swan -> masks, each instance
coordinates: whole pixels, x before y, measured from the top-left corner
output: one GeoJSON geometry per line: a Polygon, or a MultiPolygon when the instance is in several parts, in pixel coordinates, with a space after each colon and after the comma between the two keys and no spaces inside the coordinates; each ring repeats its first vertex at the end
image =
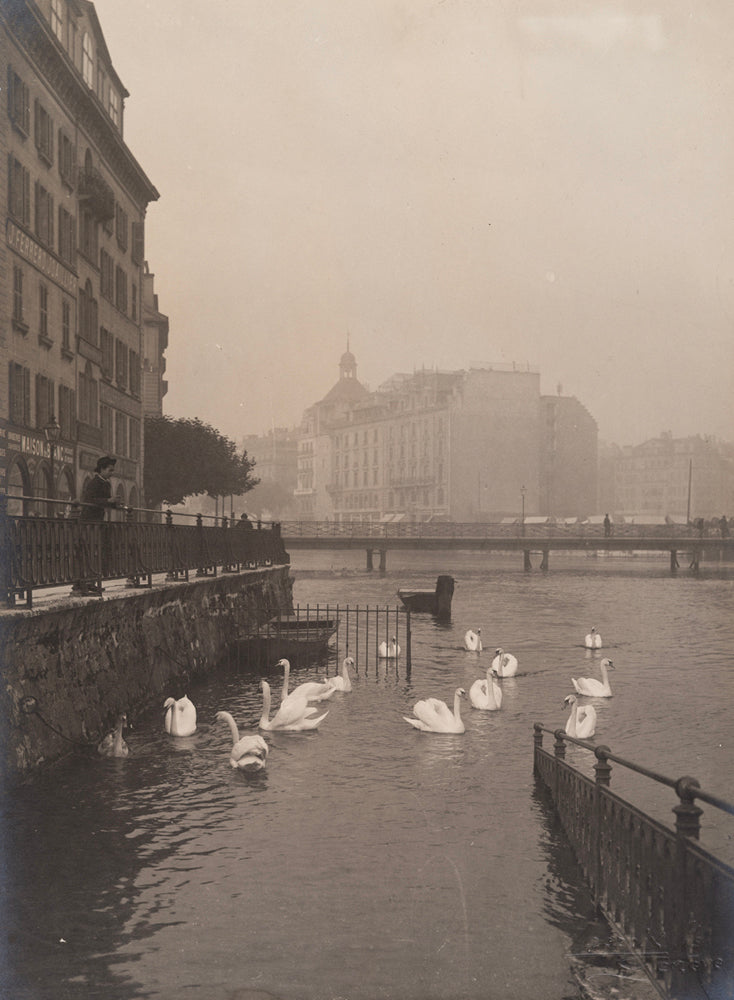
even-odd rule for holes
{"type": "Polygon", "coordinates": [[[384,659],[392,659],[397,658],[400,654],[401,648],[397,643],[396,637],[394,635],[390,641],[389,645],[384,641],[381,642],[378,649],[378,657],[384,659]]]}
{"type": "Polygon", "coordinates": [[[259,721],[259,728],[268,731],[280,730],[285,731],[299,731],[316,729],[322,720],[328,715],[328,711],[316,718],[312,717],[316,710],[310,706],[304,697],[299,698],[292,695],[281,704],[274,717],[270,719],[271,696],[270,687],[267,681],[261,680],[261,687],[263,694],[263,708],[261,717],[259,721]]]}
{"type": "Polygon", "coordinates": [[[584,646],[590,649],[602,647],[602,639],[595,626],[593,626],[590,631],[585,637],[584,646]]]}
{"type": "Polygon", "coordinates": [[[167,709],[165,717],[165,729],[170,735],[182,737],[193,735],[197,727],[197,713],[194,705],[185,694],[181,699],[176,700],[170,697],[164,702],[164,709],[167,709]]]}
{"type": "Polygon", "coordinates": [[[492,668],[499,677],[512,677],[517,673],[518,665],[518,660],[514,655],[505,653],[502,648],[497,648],[495,657],[492,662],[492,668]]]}
{"type": "Polygon", "coordinates": [[[233,745],[230,754],[230,763],[232,768],[251,771],[260,770],[264,767],[269,749],[268,745],[258,733],[245,735],[241,739],[235,720],[229,712],[219,711],[216,715],[216,720],[226,722],[229,726],[233,741],[233,745]]]}
{"type": "Polygon", "coordinates": [[[502,687],[497,683],[491,667],[487,667],[486,679],[478,679],[470,686],[469,699],[473,707],[482,710],[494,711],[501,708],[502,698],[502,687]]]}
{"type": "Polygon", "coordinates": [[[481,629],[477,629],[476,631],[470,629],[466,631],[464,638],[464,644],[466,649],[472,651],[482,651],[481,633],[481,629]]]}
{"type": "Polygon", "coordinates": [[[607,673],[608,669],[613,669],[614,665],[611,659],[605,658],[601,660],[600,667],[602,678],[601,682],[594,678],[572,678],[572,682],[574,686],[576,693],[583,695],[601,697],[611,697],[612,693],[607,673]]]}
{"type": "Polygon", "coordinates": [[[338,676],[328,679],[327,682],[335,691],[352,692],[352,685],[349,673],[349,666],[354,667],[354,658],[348,655],[343,661],[342,665],[341,672],[338,676]]]}
{"type": "Polygon", "coordinates": [[[415,705],[413,710],[416,718],[403,717],[405,721],[418,730],[427,732],[460,734],[465,732],[465,726],[460,714],[460,700],[467,695],[463,688],[457,688],[454,697],[454,708],[452,713],[444,701],[433,698],[418,701],[415,705]]]}
{"type": "Polygon", "coordinates": [[[99,744],[97,749],[100,754],[109,757],[127,757],[129,754],[129,748],[122,736],[123,727],[126,726],[127,718],[125,714],[121,714],[118,719],[115,729],[105,737],[99,744]]]}
{"type": "Polygon", "coordinates": [[[579,706],[577,702],[577,696],[572,694],[567,696],[564,700],[564,705],[571,705],[571,711],[565,727],[566,734],[576,738],[585,739],[592,737],[595,732],[597,717],[594,707],[590,705],[579,706]]]}
{"type": "Polygon", "coordinates": [[[284,677],[281,695],[281,704],[285,703],[289,698],[304,698],[308,701],[318,702],[331,697],[336,689],[331,686],[328,681],[318,682],[306,682],[296,686],[293,691],[289,692],[290,663],[288,659],[282,658],[275,665],[284,668],[284,677]]]}

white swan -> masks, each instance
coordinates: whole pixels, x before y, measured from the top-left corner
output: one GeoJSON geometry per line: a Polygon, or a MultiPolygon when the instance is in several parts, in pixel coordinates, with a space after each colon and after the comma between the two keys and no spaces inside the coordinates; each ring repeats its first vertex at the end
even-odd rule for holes
{"type": "Polygon", "coordinates": [[[595,732],[597,717],[594,707],[590,705],[578,706],[577,696],[572,694],[567,696],[564,700],[564,705],[571,705],[571,711],[565,727],[566,734],[576,738],[585,739],[592,737],[595,732]]]}
{"type": "Polygon", "coordinates": [[[290,663],[288,659],[282,658],[275,664],[284,668],[284,677],[281,695],[281,705],[290,698],[304,698],[308,701],[318,702],[330,698],[336,690],[327,681],[321,682],[306,682],[296,686],[293,691],[289,692],[290,663]]]}
{"type": "Polygon", "coordinates": [[[464,644],[466,650],[473,651],[482,651],[481,633],[481,629],[477,629],[476,631],[470,629],[466,631],[464,638],[464,644]]]}
{"type": "Polygon", "coordinates": [[[111,757],[127,757],[129,754],[129,748],[122,735],[123,728],[127,722],[127,718],[125,714],[121,714],[118,719],[115,729],[105,737],[98,745],[98,752],[104,756],[111,757]]]}
{"type": "Polygon", "coordinates": [[[452,713],[444,701],[433,698],[418,701],[415,705],[413,710],[416,718],[403,717],[405,721],[418,730],[427,732],[460,734],[465,732],[465,726],[460,714],[460,700],[467,695],[463,688],[457,688],[454,697],[454,709],[452,713]]]}
{"type": "Polygon", "coordinates": [[[379,658],[388,659],[396,659],[400,654],[401,648],[397,643],[396,637],[394,635],[391,639],[389,644],[385,641],[381,642],[378,648],[378,654],[379,658]]]}
{"type": "Polygon", "coordinates": [[[601,660],[600,669],[602,677],[602,681],[592,678],[572,678],[572,682],[577,693],[583,695],[599,697],[611,697],[612,693],[607,673],[608,669],[613,669],[614,665],[611,659],[605,658],[601,660]]]}
{"type": "Polygon", "coordinates": [[[491,711],[500,710],[502,702],[502,687],[497,683],[491,667],[487,667],[486,679],[478,679],[470,686],[469,699],[474,708],[491,711]]]}
{"type": "Polygon", "coordinates": [[[327,682],[335,691],[352,692],[352,685],[349,672],[349,668],[354,666],[354,659],[350,655],[344,658],[342,665],[341,673],[335,677],[328,679],[327,682]]]}
{"type": "Polygon", "coordinates": [[[268,731],[278,730],[285,731],[299,731],[316,729],[322,720],[328,715],[328,711],[322,715],[314,718],[315,709],[308,705],[307,699],[291,696],[282,703],[273,718],[269,719],[271,704],[271,694],[269,684],[263,679],[261,686],[263,693],[263,706],[262,713],[259,723],[259,728],[268,731]]]}
{"type": "Polygon", "coordinates": [[[185,694],[181,699],[176,700],[170,697],[164,702],[164,709],[167,709],[165,717],[165,729],[170,735],[182,737],[192,735],[197,729],[197,713],[194,705],[185,694]]]}
{"type": "Polygon", "coordinates": [[[499,677],[512,677],[517,673],[518,665],[518,659],[512,654],[505,653],[502,648],[497,648],[495,657],[492,662],[492,668],[499,677]]]}
{"type": "Polygon", "coordinates": [[[602,639],[595,626],[593,626],[590,631],[585,637],[584,644],[587,649],[602,648],[602,639]]]}
{"type": "Polygon", "coordinates": [[[245,735],[241,738],[235,721],[232,715],[225,711],[219,711],[216,715],[217,720],[226,722],[229,726],[233,741],[233,745],[230,754],[230,763],[233,768],[246,771],[256,771],[264,768],[269,749],[268,745],[258,733],[245,735]]]}

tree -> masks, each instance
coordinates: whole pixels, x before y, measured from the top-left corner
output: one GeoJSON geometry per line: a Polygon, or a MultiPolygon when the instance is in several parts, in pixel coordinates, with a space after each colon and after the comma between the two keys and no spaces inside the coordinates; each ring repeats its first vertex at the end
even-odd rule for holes
{"type": "Polygon", "coordinates": [[[230,495],[241,495],[252,489],[260,481],[251,475],[255,462],[247,457],[247,451],[238,456],[235,443],[198,418],[173,418],[166,416],[146,417],[144,427],[144,487],[147,505],[155,507],[162,503],[179,504],[188,496],[205,493],[212,497],[230,495]]]}

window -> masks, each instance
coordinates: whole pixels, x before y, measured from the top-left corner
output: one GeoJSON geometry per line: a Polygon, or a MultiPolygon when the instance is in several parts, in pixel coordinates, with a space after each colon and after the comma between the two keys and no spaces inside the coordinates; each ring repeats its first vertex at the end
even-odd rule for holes
{"type": "Polygon", "coordinates": [[[93,427],[98,427],[98,387],[93,375],[91,363],[87,361],[84,371],[79,373],[79,420],[93,427]]]}
{"type": "Polygon", "coordinates": [[[84,289],[80,289],[79,300],[79,334],[86,341],[96,346],[98,342],[98,305],[93,296],[91,282],[88,278],[84,289]]]}
{"type": "Polygon", "coordinates": [[[98,229],[96,220],[88,208],[83,208],[80,213],[80,220],[79,224],[80,230],[79,249],[87,258],[91,263],[96,263],[98,247],[98,229]]]}
{"type": "Polygon", "coordinates": [[[14,425],[30,426],[30,370],[12,361],[9,367],[9,410],[10,420],[14,425]]]}
{"type": "Polygon", "coordinates": [[[75,263],[75,219],[63,206],[59,205],[58,216],[58,248],[60,257],[73,267],[75,263]]]}
{"type": "Polygon", "coordinates": [[[54,237],[54,205],[52,195],[38,180],[35,185],[35,231],[39,241],[50,247],[53,247],[54,237]]]}
{"type": "Polygon", "coordinates": [[[66,298],[62,302],[62,344],[61,346],[62,352],[71,353],[71,304],[66,298]]]}
{"type": "Polygon", "coordinates": [[[115,211],[115,223],[117,243],[121,250],[126,251],[128,246],[128,216],[126,211],[117,203],[115,211]]]}
{"type": "Polygon", "coordinates": [[[138,419],[131,417],[129,419],[129,443],[128,456],[134,460],[139,460],[141,453],[141,425],[138,419]]]}
{"type": "Polygon", "coordinates": [[[128,346],[118,339],[115,345],[115,377],[118,388],[126,390],[128,387],[128,346]]]}
{"type": "Polygon", "coordinates": [[[35,143],[40,156],[50,165],[53,163],[54,131],[53,121],[44,106],[36,99],[35,104],[34,124],[35,122],[35,143]]]}
{"type": "Polygon", "coordinates": [[[39,341],[46,343],[50,345],[48,319],[48,286],[42,282],[39,285],[39,341]]]}
{"type": "Polygon", "coordinates": [[[119,128],[120,120],[120,100],[119,96],[112,86],[110,87],[109,94],[108,113],[113,123],[119,128]]]}
{"type": "Polygon", "coordinates": [[[141,222],[133,222],[131,227],[132,229],[132,235],[131,258],[134,265],[142,266],[144,259],[144,224],[141,222]]]}
{"type": "Polygon", "coordinates": [[[94,84],[93,63],[93,53],[92,42],[88,32],[84,32],[82,39],[82,75],[85,82],[91,90],[94,84]]]}
{"type": "Polygon", "coordinates": [[[131,306],[130,315],[133,320],[137,320],[137,286],[135,283],[131,283],[131,306]]]}
{"type": "Polygon", "coordinates": [[[24,82],[10,67],[8,73],[8,113],[12,124],[26,136],[30,135],[30,103],[28,86],[24,82]]]}
{"type": "Polygon", "coordinates": [[[30,187],[30,171],[16,159],[10,155],[8,170],[8,200],[10,213],[19,223],[25,226],[30,226],[31,218],[30,187]]]}
{"type": "Polygon", "coordinates": [[[128,438],[127,415],[119,411],[115,411],[115,453],[124,457],[128,456],[128,438]]]}
{"type": "Polygon", "coordinates": [[[76,159],[76,154],[75,147],[70,137],[61,129],[59,129],[58,136],[58,159],[59,173],[62,179],[70,188],[74,188],[74,178],[76,159]]]}
{"type": "Polygon", "coordinates": [[[100,334],[101,338],[101,344],[102,360],[101,369],[103,377],[110,380],[113,378],[114,370],[114,339],[112,333],[105,328],[101,328],[100,334]]]}
{"type": "Polygon", "coordinates": [[[61,430],[60,437],[66,440],[73,440],[76,436],[76,414],[75,409],[76,403],[74,391],[68,387],[60,384],[58,394],[58,419],[61,430]]]}
{"type": "Polygon", "coordinates": [[[106,452],[110,453],[114,450],[112,416],[112,411],[109,406],[102,404],[100,407],[100,417],[102,441],[102,447],[106,452]]]}
{"type": "Polygon", "coordinates": [[[115,305],[123,313],[127,313],[127,275],[122,267],[117,265],[115,279],[115,305]]]}
{"type": "Polygon", "coordinates": [[[27,326],[24,320],[24,307],[23,296],[24,274],[23,269],[16,265],[13,274],[13,322],[14,326],[24,328],[27,332],[27,326]]]}
{"type": "Polygon", "coordinates": [[[141,374],[140,355],[136,352],[130,349],[129,356],[129,384],[131,394],[139,398],[141,394],[141,374]]]}
{"type": "Polygon", "coordinates": [[[55,398],[54,385],[53,381],[41,374],[36,374],[36,429],[42,429],[47,424],[55,411],[54,402],[55,398]]]}
{"type": "Polygon", "coordinates": [[[102,296],[111,302],[114,301],[114,265],[111,257],[103,248],[100,253],[100,287],[102,296]]]}
{"type": "Polygon", "coordinates": [[[51,7],[51,26],[53,32],[59,40],[63,43],[63,7],[62,0],[52,0],[51,7]]]}

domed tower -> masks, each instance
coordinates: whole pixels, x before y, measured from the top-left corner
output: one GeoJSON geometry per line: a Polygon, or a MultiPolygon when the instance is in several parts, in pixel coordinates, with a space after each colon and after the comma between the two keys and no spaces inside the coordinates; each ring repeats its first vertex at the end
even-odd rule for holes
{"type": "Polygon", "coordinates": [[[340,380],[348,379],[357,381],[357,365],[355,357],[350,350],[349,345],[349,336],[347,339],[347,349],[342,355],[339,363],[340,375],[340,380]]]}

